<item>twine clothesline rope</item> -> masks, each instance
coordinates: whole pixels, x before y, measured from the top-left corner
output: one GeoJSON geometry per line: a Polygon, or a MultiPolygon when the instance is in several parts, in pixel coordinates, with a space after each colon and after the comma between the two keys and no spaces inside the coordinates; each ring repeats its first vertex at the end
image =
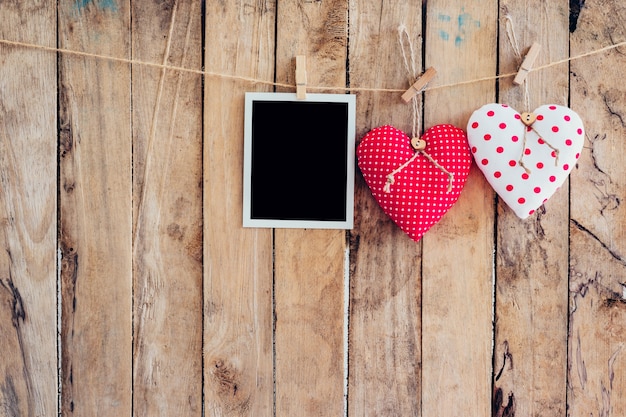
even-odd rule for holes
{"type": "MultiPolygon", "coordinates": [[[[234,75],[211,71],[194,69],[185,67],[126,58],[116,57],[108,55],[85,52],[69,49],[42,45],[4,39],[0,39],[0,45],[5,45],[75,56],[98,59],[133,65],[140,65],[154,68],[171,70],[212,77],[272,86],[288,88],[296,88],[295,84],[277,82],[250,77],[234,75]]],[[[626,45],[626,40],[608,46],[532,68],[529,72],[538,71],[576,60],[603,53],[626,45]]],[[[359,87],[317,86],[308,85],[306,89],[320,91],[333,90],[351,92],[364,92],[403,93],[407,89],[359,87]]],[[[518,72],[512,72],[498,75],[482,77],[463,81],[426,87],[421,91],[427,91],[460,86],[487,81],[492,81],[515,76],[518,72]]]]}

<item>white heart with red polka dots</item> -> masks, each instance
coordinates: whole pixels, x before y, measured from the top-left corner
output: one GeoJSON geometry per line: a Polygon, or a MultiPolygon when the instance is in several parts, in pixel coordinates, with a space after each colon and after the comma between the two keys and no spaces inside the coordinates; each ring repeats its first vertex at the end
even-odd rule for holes
{"type": "Polygon", "coordinates": [[[474,112],[470,118],[467,129],[468,142],[477,165],[493,188],[518,217],[524,219],[531,215],[557,191],[567,178],[579,158],[584,142],[584,128],[581,118],[569,108],[557,105],[543,105],[533,111],[536,119],[529,127],[524,124],[520,113],[505,104],[490,103],[484,106],[474,112]]]}

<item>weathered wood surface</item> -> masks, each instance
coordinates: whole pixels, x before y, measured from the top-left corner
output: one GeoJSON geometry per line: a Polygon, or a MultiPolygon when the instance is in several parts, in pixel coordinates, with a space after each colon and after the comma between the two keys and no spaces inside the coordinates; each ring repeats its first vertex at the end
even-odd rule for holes
{"type": "MultiPolygon", "coordinates": [[[[202,409],[202,187],[202,94],[202,79],[200,75],[191,75],[176,71],[135,66],[132,75],[133,181],[133,290],[134,294],[133,313],[133,408],[136,415],[153,416],[157,415],[198,416],[202,409]]],[[[199,3],[173,1],[162,3],[132,3],[132,59],[168,64],[198,70],[202,68],[202,45],[201,8],[199,3]]]]}
{"type": "MultiPolygon", "coordinates": [[[[423,239],[422,266],[422,375],[423,397],[422,412],[424,416],[489,416],[491,411],[490,403],[483,400],[491,394],[493,260],[494,194],[480,172],[473,166],[463,192],[455,205],[423,239]]],[[[497,3],[491,2],[470,5],[458,0],[428,1],[426,13],[427,31],[425,35],[425,66],[441,69],[434,85],[453,83],[496,75],[496,57],[497,3]]],[[[426,127],[441,123],[450,123],[464,129],[472,112],[483,104],[493,102],[496,93],[493,80],[426,92],[424,122],[426,127]]]]}
{"type": "MultiPolygon", "coordinates": [[[[493,1],[469,4],[454,0],[394,2],[374,0],[219,2],[179,1],[63,0],[56,5],[32,1],[0,3],[0,38],[189,69],[185,71],[0,44],[0,271],[0,416],[102,415],[131,416],[550,416],[617,416],[626,414],[626,230],[624,169],[626,94],[620,70],[626,63],[623,48],[530,72],[528,88],[531,109],[547,102],[572,106],[587,126],[585,147],[570,180],[533,217],[521,222],[496,196],[475,167],[456,206],[416,244],[383,214],[357,171],[355,225],[352,231],[242,229],[243,100],[245,91],[273,91],[272,81],[294,84],[294,56],[306,54],[309,86],[396,89],[408,87],[398,39],[398,25],[406,24],[419,70],[433,65],[439,73],[425,94],[421,129],[445,122],[464,128],[473,110],[495,100],[525,111],[524,87],[513,87],[511,77],[438,88],[442,86],[515,71],[520,62],[511,43],[515,40],[523,54],[534,40],[543,46],[536,65],[543,65],[626,40],[626,7],[615,1],[493,1]],[[506,15],[513,21],[514,37],[507,36],[506,15]]],[[[389,123],[410,133],[412,108],[400,100],[401,92],[357,91],[357,140],[374,127],[389,123]]]]}
{"type": "MultiPolygon", "coordinates": [[[[346,249],[345,232],[336,230],[320,230],[276,229],[275,234],[275,333],[276,415],[342,415],[344,408],[344,300],[343,296],[346,249]]],[[[293,56],[307,55],[307,82],[311,84],[344,87],[346,83],[347,25],[347,2],[303,2],[299,0],[277,1],[276,81],[294,83],[295,70],[293,56]]],[[[298,175],[289,172],[284,175],[298,175]]]]}
{"type": "MultiPolygon", "coordinates": [[[[20,416],[57,415],[57,353],[56,246],[57,212],[56,189],[57,166],[56,159],[57,98],[56,61],[53,55],[32,54],[29,50],[0,45],[0,313],[0,415],[20,416]]],[[[0,5],[0,37],[55,47],[56,11],[53,4],[34,5],[24,1],[0,5]]]]}
{"type": "MultiPolygon", "coordinates": [[[[523,222],[500,200],[498,205],[497,222],[496,262],[494,388],[494,415],[547,416],[564,416],[566,412],[567,313],[568,245],[568,187],[566,183],[535,215],[523,222]]],[[[525,54],[534,41],[540,40],[542,49],[535,65],[543,65],[568,57],[568,1],[555,1],[547,3],[539,1],[508,1],[500,4],[501,22],[499,30],[500,71],[504,73],[515,72],[521,62],[515,50],[525,54]]],[[[543,104],[568,105],[568,64],[563,64],[529,74],[525,86],[514,86],[511,78],[500,80],[498,101],[509,105],[521,112],[531,111],[543,104]],[[530,108],[526,108],[525,90],[527,91],[530,108]]]]}
{"type": "MultiPolygon", "coordinates": [[[[589,60],[584,59],[570,63],[571,107],[585,118],[585,147],[571,179],[570,256],[568,354],[568,406],[570,416],[613,416],[626,415],[626,245],[626,208],[624,204],[626,192],[626,168],[623,160],[626,149],[626,90],[621,69],[626,65],[625,48],[619,48],[589,60]]],[[[570,46],[572,56],[626,40],[626,32],[623,23],[626,18],[626,6],[620,2],[597,1],[587,3],[581,12],[576,29],[572,34],[570,46]]]]}
{"type": "MultiPolygon", "coordinates": [[[[59,62],[59,86],[60,220],[61,280],[60,284],[62,312],[61,333],[62,415],[129,415],[132,408],[132,206],[130,88],[131,65],[114,62],[102,62],[94,58],[62,55],[59,62]]],[[[130,8],[128,2],[98,3],[64,1],[58,3],[59,43],[62,48],[130,59],[130,8]]]]}
{"type": "MultiPolygon", "coordinates": [[[[372,196],[362,177],[357,175],[355,228],[350,233],[350,305],[349,340],[350,350],[349,373],[349,414],[357,416],[370,415],[414,416],[421,406],[421,376],[420,247],[401,231],[383,212],[372,196]]],[[[352,87],[408,88],[408,74],[403,64],[398,32],[399,21],[404,23],[414,46],[415,64],[421,69],[421,2],[414,1],[394,4],[375,1],[355,1],[350,10],[350,83],[352,87]]],[[[407,132],[412,130],[412,104],[406,105],[397,94],[357,93],[357,137],[361,138],[371,129],[388,124],[407,132]]]]}
{"type": "MultiPolygon", "coordinates": [[[[242,229],[243,116],[245,92],[265,87],[215,78],[206,78],[204,92],[204,176],[203,180],[204,220],[204,402],[205,416],[260,416],[273,414],[273,395],[272,252],[272,231],[265,229],[242,229]]],[[[234,7],[207,1],[206,18],[205,70],[272,81],[274,73],[274,46],[275,6],[271,3],[248,6],[238,2],[234,7]]]]}

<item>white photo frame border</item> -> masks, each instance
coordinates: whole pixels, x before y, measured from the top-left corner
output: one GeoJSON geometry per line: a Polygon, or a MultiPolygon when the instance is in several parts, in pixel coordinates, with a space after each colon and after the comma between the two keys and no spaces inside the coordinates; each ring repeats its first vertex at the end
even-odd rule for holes
{"type": "Polygon", "coordinates": [[[296,93],[288,93],[246,92],[245,97],[244,120],[244,153],[243,176],[243,227],[250,228],[291,228],[314,229],[341,229],[348,230],[354,228],[355,137],[356,131],[355,121],[356,117],[356,96],[352,94],[307,94],[305,99],[297,99],[296,93]],[[346,156],[345,213],[345,220],[314,220],[306,219],[302,220],[265,218],[252,218],[252,164],[253,154],[252,150],[253,140],[253,105],[255,101],[324,103],[343,103],[347,104],[346,156]]]}

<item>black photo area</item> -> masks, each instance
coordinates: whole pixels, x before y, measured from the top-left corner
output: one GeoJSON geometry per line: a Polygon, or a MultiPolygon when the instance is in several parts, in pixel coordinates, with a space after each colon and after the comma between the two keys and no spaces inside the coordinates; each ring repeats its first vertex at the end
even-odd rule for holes
{"type": "Polygon", "coordinates": [[[346,221],[347,164],[348,140],[348,103],[306,102],[254,101],[252,109],[251,194],[251,219],[341,221],[346,221]]]}

